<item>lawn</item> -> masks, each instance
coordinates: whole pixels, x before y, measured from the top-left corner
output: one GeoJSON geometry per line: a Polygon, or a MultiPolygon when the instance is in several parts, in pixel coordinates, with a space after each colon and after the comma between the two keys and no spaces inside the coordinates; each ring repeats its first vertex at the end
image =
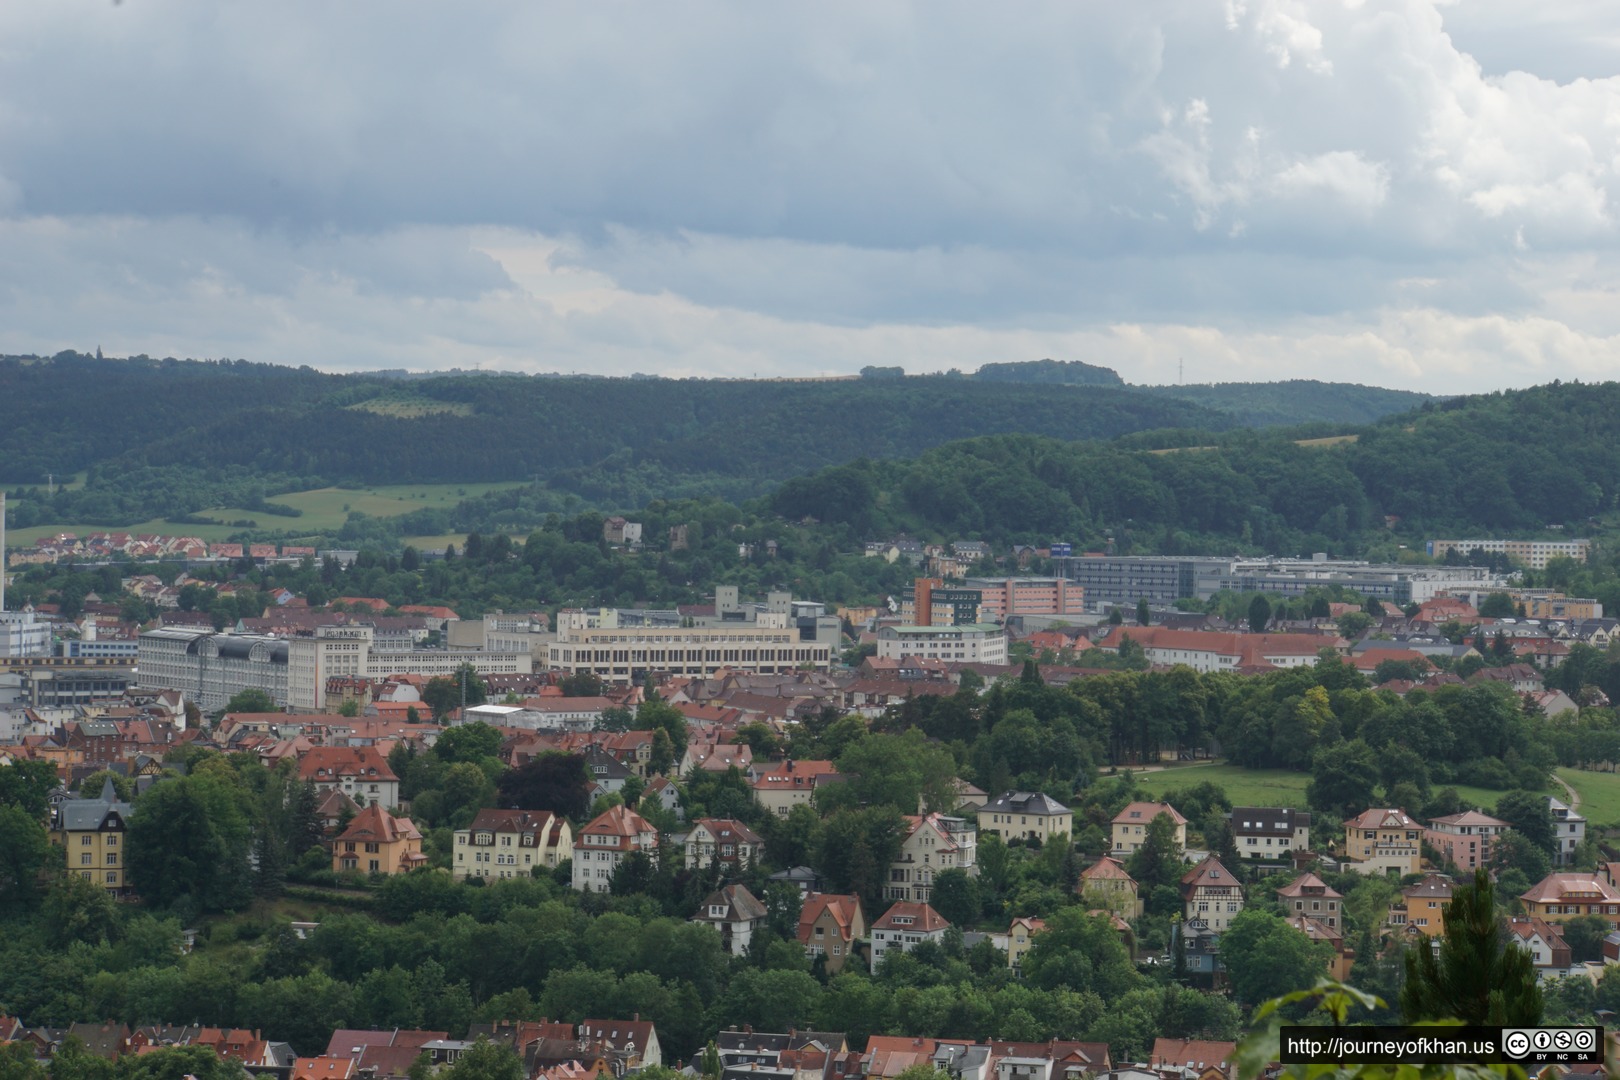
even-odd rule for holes
{"type": "MultiPolygon", "coordinates": [[[[118,526],[61,524],[13,529],[7,529],[6,542],[8,548],[15,549],[31,546],[40,538],[69,532],[81,537],[97,532],[119,532],[175,536],[192,536],[207,541],[224,541],[239,529],[222,524],[210,525],[178,524],[162,518],[135,524],[118,526]]],[[[300,519],[276,518],[269,515],[258,515],[262,520],[291,522],[300,519]]]]}
{"type": "MultiPolygon", "coordinates": [[[[1176,765],[1159,772],[1139,774],[1139,786],[1148,793],[1159,795],[1207,781],[1221,785],[1235,806],[1307,807],[1305,793],[1310,777],[1305,773],[1276,769],[1249,769],[1225,763],[1176,765]]],[[[1502,792],[1464,785],[1441,785],[1455,788],[1463,801],[1482,807],[1493,807],[1502,792]]],[[[1613,794],[1614,820],[1620,822],[1620,774],[1587,773],[1582,776],[1601,777],[1613,794]]]]}
{"type": "Polygon", "coordinates": [[[1310,778],[1308,774],[1277,769],[1253,770],[1230,764],[1214,763],[1185,765],[1138,775],[1138,783],[1144,791],[1158,796],[1207,781],[1220,785],[1234,804],[1240,806],[1306,807],[1305,790],[1310,778]]]}
{"type": "Polygon", "coordinates": [[[1598,828],[1620,825],[1620,773],[1591,771],[1568,768],[1558,768],[1555,773],[1576,789],[1581,798],[1580,813],[1588,818],[1590,825],[1598,828]]]}

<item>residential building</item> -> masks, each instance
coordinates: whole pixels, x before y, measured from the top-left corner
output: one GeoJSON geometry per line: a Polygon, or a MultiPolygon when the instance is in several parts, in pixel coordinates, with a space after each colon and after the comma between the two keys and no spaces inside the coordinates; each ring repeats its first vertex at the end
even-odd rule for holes
{"type": "Polygon", "coordinates": [[[1540,918],[1550,923],[1561,923],[1578,915],[1598,915],[1608,920],[1616,929],[1620,929],[1620,892],[1603,877],[1593,873],[1554,872],[1519,897],[1528,916],[1540,918]]]}
{"type": "Polygon", "coordinates": [[[651,1021],[641,1020],[638,1012],[631,1020],[609,1020],[587,1019],[580,1022],[578,1033],[580,1039],[621,1049],[639,1049],[639,1060],[633,1061],[632,1068],[637,1069],[647,1066],[662,1066],[664,1058],[655,1026],[651,1021]]]}
{"type": "Polygon", "coordinates": [[[481,809],[468,827],[454,832],[452,874],[457,881],[472,877],[495,879],[532,876],[537,869],[553,869],[563,860],[572,857],[573,839],[571,826],[565,818],[547,810],[519,810],[481,809]]]}
{"type": "Polygon", "coordinates": [[[1277,890],[1277,895],[1287,916],[1302,916],[1318,921],[1336,932],[1342,931],[1342,895],[1324,882],[1316,874],[1307,872],[1277,890]]]}
{"type": "Polygon", "coordinates": [[[339,747],[318,746],[308,749],[298,760],[298,774],[300,779],[314,784],[318,791],[341,790],[359,805],[397,806],[399,801],[399,780],[388,765],[386,757],[373,746],[355,746],[339,747]]]}
{"type": "Polygon", "coordinates": [[[906,657],[953,662],[997,664],[1007,664],[1007,637],[1002,627],[992,623],[972,623],[952,626],[930,626],[908,625],[882,627],[877,634],[877,658],[896,660],[906,657]]]}
{"type": "Polygon", "coordinates": [[[871,968],[875,973],[879,968],[883,957],[892,951],[908,952],[924,941],[941,942],[950,924],[931,907],[925,903],[897,902],[872,924],[871,939],[871,968]]]}
{"type": "Polygon", "coordinates": [[[931,900],[935,875],[941,870],[958,869],[977,877],[976,830],[963,818],[932,814],[906,816],[907,832],[895,860],[890,866],[889,877],[884,889],[884,898],[890,900],[913,900],[926,903],[931,900]]]}
{"type": "Polygon", "coordinates": [[[658,857],[658,834],[656,828],[631,809],[620,805],[609,808],[583,828],[574,842],[572,860],[572,888],[581,891],[610,891],[613,872],[630,855],[640,853],[655,861],[658,857]]]}
{"type": "Polygon", "coordinates": [[[1132,627],[1119,626],[1112,629],[1096,647],[1116,654],[1127,639],[1140,646],[1150,663],[1172,666],[1186,666],[1203,673],[1244,669],[1305,667],[1315,665],[1323,648],[1339,651],[1349,647],[1343,639],[1313,634],[1258,634],[1178,629],[1162,626],[1132,627]]]}
{"type": "Polygon", "coordinates": [[[1286,917],[1285,921],[1312,941],[1318,941],[1328,944],[1333,950],[1333,955],[1330,959],[1329,977],[1339,981],[1347,980],[1355,958],[1355,950],[1345,946],[1342,931],[1310,916],[1295,914],[1286,917]]]}
{"type": "Polygon", "coordinates": [[[734,884],[719,889],[704,900],[691,922],[712,926],[719,932],[724,950],[734,956],[743,956],[747,952],[754,932],[764,924],[767,914],[765,906],[742,884],[734,884]]]}
{"type": "Polygon", "coordinates": [[[1181,877],[1180,889],[1187,932],[1200,935],[1223,933],[1245,905],[1241,883],[1211,854],[1181,877]]]}
{"type": "Polygon", "coordinates": [[[1021,973],[1022,960],[1029,950],[1033,936],[1047,928],[1044,920],[1034,917],[1019,917],[1012,920],[1007,936],[1007,951],[1008,965],[1016,974],[1021,973]]]}
{"type": "Polygon", "coordinates": [[[1469,811],[1431,819],[1424,839],[1460,871],[1469,872],[1487,864],[1490,860],[1492,841],[1510,828],[1508,823],[1476,811],[1469,811]]]}
{"type": "Polygon", "coordinates": [[[1081,871],[1077,890],[1089,906],[1106,909],[1129,919],[1140,917],[1144,904],[1139,897],[1138,884],[1115,858],[1103,855],[1095,863],[1081,871]]]}
{"type": "Polygon", "coordinates": [[[1308,812],[1293,808],[1235,807],[1227,816],[1238,855],[1240,859],[1285,860],[1290,859],[1294,851],[1308,851],[1311,816],[1308,812]]]}
{"type": "Polygon", "coordinates": [[[1187,835],[1187,820],[1171,804],[1159,802],[1132,802],[1122,809],[1111,821],[1111,856],[1122,861],[1139,848],[1145,841],[1148,825],[1161,814],[1168,815],[1175,828],[1175,838],[1178,848],[1185,850],[1187,835]]]}
{"type": "Polygon", "coordinates": [[[1419,933],[1432,938],[1443,935],[1445,927],[1445,908],[1452,898],[1454,885],[1449,878],[1431,872],[1422,881],[1401,889],[1402,899],[1392,910],[1391,923],[1411,933],[1419,933]]]}
{"type": "Polygon", "coordinates": [[[422,851],[422,836],[410,819],[392,815],[375,801],[363,808],[333,842],[332,865],[334,872],[353,871],[384,875],[405,873],[426,865],[427,858],[422,851]]]}
{"type": "Polygon", "coordinates": [[[816,790],[831,783],[840,783],[844,780],[831,761],[795,760],[790,758],[782,762],[756,766],[756,774],[751,783],[755,798],[761,806],[780,817],[786,817],[794,805],[810,803],[816,790]]]}
{"type": "Polygon", "coordinates": [[[1548,795],[1547,800],[1556,844],[1552,863],[1556,866],[1573,864],[1579,848],[1585,839],[1587,819],[1558,799],[1548,795]]]}
{"type": "Polygon", "coordinates": [[[868,930],[860,900],[857,896],[812,892],[804,897],[797,932],[798,940],[809,957],[821,956],[825,958],[825,969],[830,976],[838,973],[855,951],[856,943],[866,938],[868,930]]]}
{"type": "Polygon", "coordinates": [[[1579,966],[1573,962],[1571,950],[1563,937],[1560,927],[1534,916],[1514,916],[1507,921],[1510,940],[1530,953],[1538,981],[1567,976],[1579,966]]]}
{"type": "Polygon", "coordinates": [[[1016,840],[1041,844],[1060,834],[1066,837],[1072,836],[1072,811],[1042,792],[1027,792],[1007,791],[985,804],[977,813],[979,833],[994,833],[1004,842],[1016,840]]]}
{"type": "Polygon", "coordinates": [[[1345,855],[1350,864],[1348,868],[1364,874],[1393,872],[1400,876],[1420,872],[1423,828],[1401,809],[1370,809],[1344,823],[1346,832],[1345,855]]]}
{"type": "Polygon", "coordinates": [[[62,799],[52,809],[51,840],[64,849],[67,871],[78,873],[83,880],[96,883],[115,895],[124,893],[128,889],[126,827],[133,810],[131,806],[117,799],[111,779],[107,778],[98,798],[62,799]]]}
{"type": "Polygon", "coordinates": [[[685,865],[690,869],[703,869],[717,862],[726,872],[735,872],[759,865],[764,853],[764,840],[742,822],[732,819],[719,819],[708,818],[696,820],[685,841],[685,865]]]}
{"type": "Polygon", "coordinates": [[[1426,551],[1431,557],[1442,558],[1454,551],[1466,558],[1476,550],[1488,554],[1503,554],[1533,570],[1545,569],[1549,559],[1561,557],[1571,559],[1579,563],[1586,563],[1591,545],[1589,539],[1576,539],[1567,541],[1478,539],[1452,540],[1437,539],[1426,542],[1426,551]]]}
{"type": "Polygon", "coordinates": [[[1235,1076],[1234,1067],[1236,1055],[1236,1042],[1205,1040],[1182,1040],[1161,1037],[1155,1039],[1150,1055],[1149,1068],[1162,1072],[1170,1072],[1185,1076],[1188,1071],[1199,1080],[1209,1080],[1210,1070],[1216,1070],[1223,1077],[1235,1076]]]}

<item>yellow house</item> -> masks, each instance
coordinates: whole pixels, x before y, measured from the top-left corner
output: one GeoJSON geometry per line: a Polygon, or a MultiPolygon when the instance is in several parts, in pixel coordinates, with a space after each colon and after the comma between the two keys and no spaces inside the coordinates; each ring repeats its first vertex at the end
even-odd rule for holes
{"type": "Polygon", "coordinates": [[[1047,928],[1044,920],[1032,917],[1020,917],[1013,920],[1008,931],[1007,942],[1008,966],[1016,973],[1020,971],[1022,959],[1029,950],[1033,936],[1047,928]]]}
{"type": "Polygon", "coordinates": [[[1369,809],[1345,822],[1346,836],[1344,855],[1352,864],[1347,868],[1363,874],[1395,872],[1401,876],[1419,873],[1424,829],[1401,809],[1369,809]]]}
{"type": "Polygon", "coordinates": [[[391,815],[376,802],[361,811],[333,843],[333,870],[389,875],[408,872],[426,864],[427,858],[422,852],[422,836],[410,819],[391,815]]]}
{"type": "Polygon", "coordinates": [[[1175,827],[1175,837],[1178,847],[1185,851],[1187,839],[1187,820],[1171,804],[1158,802],[1132,802],[1120,811],[1111,821],[1111,855],[1117,859],[1122,859],[1137,850],[1145,841],[1148,827],[1159,814],[1167,814],[1175,827]]]}
{"type": "Polygon", "coordinates": [[[1557,924],[1579,915],[1598,915],[1604,917],[1613,927],[1620,928],[1620,892],[1603,877],[1594,873],[1567,872],[1550,874],[1520,897],[1527,915],[1557,924]]]}
{"type": "Polygon", "coordinates": [[[66,868],[118,895],[129,889],[126,874],[126,823],[132,812],[131,806],[118,800],[110,778],[105,781],[99,798],[64,799],[53,812],[52,841],[62,846],[66,853],[66,868]]]}
{"type": "Polygon", "coordinates": [[[1008,791],[990,801],[977,812],[979,832],[996,834],[1004,843],[1015,839],[1043,843],[1058,834],[1072,835],[1072,811],[1042,792],[1016,792],[1008,791]]]}
{"type": "Polygon", "coordinates": [[[1137,918],[1142,914],[1143,904],[1139,897],[1138,885],[1121,864],[1112,857],[1102,856],[1096,863],[1081,871],[1077,890],[1089,906],[1103,908],[1127,918],[1137,918]]]}
{"type": "Polygon", "coordinates": [[[472,877],[495,879],[531,877],[537,869],[550,870],[572,855],[573,833],[567,820],[549,811],[486,809],[479,811],[470,826],[454,832],[452,872],[456,881],[472,877]]]}
{"type": "Polygon", "coordinates": [[[1453,884],[1448,878],[1430,873],[1420,882],[1402,889],[1402,900],[1392,909],[1391,920],[1392,924],[1407,931],[1433,937],[1443,935],[1445,927],[1445,907],[1452,898],[1453,884]]]}

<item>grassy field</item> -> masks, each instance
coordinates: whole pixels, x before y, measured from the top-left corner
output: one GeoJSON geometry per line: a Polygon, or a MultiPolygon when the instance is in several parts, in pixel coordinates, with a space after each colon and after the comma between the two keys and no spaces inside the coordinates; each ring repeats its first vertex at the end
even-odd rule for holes
{"type": "MultiPolygon", "coordinates": [[[[125,526],[86,525],[52,525],[7,530],[6,547],[14,549],[31,546],[41,537],[53,536],[59,533],[72,533],[82,537],[95,532],[120,532],[175,536],[193,536],[208,541],[223,541],[239,529],[224,525],[202,525],[174,523],[164,519],[156,519],[125,526]]],[[[290,522],[296,519],[276,518],[269,515],[257,515],[261,519],[290,522]]]]}
{"type": "Polygon", "coordinates": [[[313,533],[334,531],[342,526],[350,512],[357,511],[373,517],[391,517],[430,507],[449,509],[465,498],[522,485],[515,482],[495,483],[380,485],[362,489],[326,488],[267,496],[268,501],[293,507],[304,512],[300,518],[284,518],[239,508],[216,508],[201,512],[200,516],[226,521],[250,518],[258,521],[261,528],[279,528],[313,533]]]}
{"type": "MultiPolygon", "coordinates": [[[[432,536],[416,536],[403,538],[403,542],[422,551],[443,550],[448,544],[454,544],[459,552],[466,546],[467,533],[432,536]]],[[[514,542],[521,546],[525,538],[520,536],[513,538],[514,542]]]]}
{"type": "Polygon", "coordinates": [[[386,396],[349,406],[350,410],[366,411],[382,415],[408,419],[439,414],[447,414],[459,416],[471,416],[474,411],[470,404],[440,401],[425,397],[408,396],[386,396]]]}
{"type": "MultiPolygon", "coordinates": [[[[1305,793],[1310,779],[1308,774],[1283,770],[1248,769],[1225,763],[1175,765],[1162,771],[1138,775],[1138,783],[1144,791],[1159,795],[1207,781],[1221,785],[1234,805],[1307,808],[1305,793]]],[[[1465,802],[1485,807],[1493,806],[1502,793],[1465,785],[1443,785],[1454,787],[1465,802]]],[[[1620,774],[1588,774],[1582,776],[1604,778],[1612,784],[1616,820],[1620,820],[1620,774]]]]}
{"type": "MultiPolygon", "coordinates": [[[[7,530],[7,546],[14,548],[32,545],[38,538],[66,532],[82,536],[89,533],[118,531],[149,534],[195,536],[208,541],[222,541],[241,529],[227,523],[244,520],[256,521],[258,529],[285,532],[297,537],[338,531],[353,510],[375,517],[392,517],[429,507],[449,509],[465,498],[523,485],[519,482],[381,485],[359,489],[328,488],[270,495],[268,501],[301,509],[303,516],[292,518],[242,508],[220,507],[200,512],[197,516],[211,519],[215,524],[178,524],[161,518],[128,526],[65,524],[7,530]]],[[[443,547],[448,538],[412,538],[419,547],[443,547]]],[[[465,535],[449,539],[460,547],[465,541],[465,535]]]]}
{"type": "Polygon", "coordinates": [[[1565,768],[1559,768],[1555,772],[1581,795],[1580,811],[1593,827],[1607,827],[1620,825],[1620,773],[1590,771],[1565,768]]]}
{"type": "Polygon", "coordinates": [[[1234,805],[1291,807],[1306,808],[1305,790],[1310,778],[1307,774],[1281,770],[1253,770],[1233,765],[1217,763],[1178,766],[1140,775],[1137,782],[1144,791],[1158,796],[1207,781],[1221,785],[1234,805]]]}

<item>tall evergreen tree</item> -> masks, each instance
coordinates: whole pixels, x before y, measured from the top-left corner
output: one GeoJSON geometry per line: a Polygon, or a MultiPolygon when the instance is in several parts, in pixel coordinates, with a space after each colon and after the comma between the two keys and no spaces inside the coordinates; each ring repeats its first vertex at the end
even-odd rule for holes
{"type": "Polygon", "coordinates": [[[1425,942],[1405,955],[1406,981],[1401,993],[1401,1005],[1406,1023],[1453,1018],[1469,1025],[1534,1026],[1542,1021],[1543,1001],[1529,952],[1510,942],[1505,924],[1496,911],[1493,885],[1485,869],[1477,870],[1473,885],[1458,887],[1445,909],[1445,931],[1438,953],[1425,942]]]}

